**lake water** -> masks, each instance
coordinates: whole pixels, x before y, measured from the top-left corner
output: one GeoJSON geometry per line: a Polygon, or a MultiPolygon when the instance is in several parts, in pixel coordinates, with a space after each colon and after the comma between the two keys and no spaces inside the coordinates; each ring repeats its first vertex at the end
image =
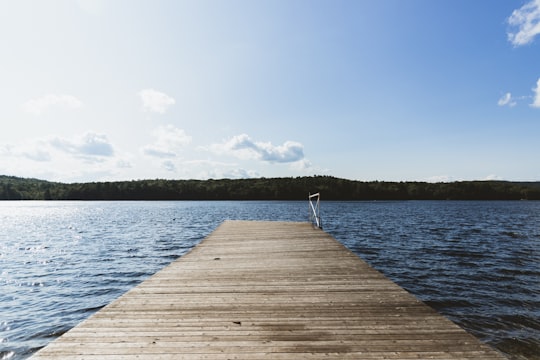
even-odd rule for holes
{"type": "MultiPolygon", "coordinates": [[[[308,214],[308,202],[0,202],[0,359],[24,359],[193,247],[226,219],[306,221],[308,214]]],[[[462,327],[506,354],[511,359],[540,359],[540,202],[489,202],[410,201],[406,202],[321,202],[324,229],[374,267],[462,327]]]]}

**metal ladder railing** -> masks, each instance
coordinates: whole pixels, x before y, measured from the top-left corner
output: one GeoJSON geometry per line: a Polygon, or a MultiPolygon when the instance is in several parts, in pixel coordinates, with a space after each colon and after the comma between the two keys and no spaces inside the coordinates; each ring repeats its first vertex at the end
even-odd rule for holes
{"type": "Polygon", "coordinates": [[[309,194],[309,221],[314,225],[321,229],[322,229],[322,223],[320,213],[320,193],[315,193],[317,194],[309,194]],[[315,198],[316,199],[315,206],[314,204],[315,198]]]}

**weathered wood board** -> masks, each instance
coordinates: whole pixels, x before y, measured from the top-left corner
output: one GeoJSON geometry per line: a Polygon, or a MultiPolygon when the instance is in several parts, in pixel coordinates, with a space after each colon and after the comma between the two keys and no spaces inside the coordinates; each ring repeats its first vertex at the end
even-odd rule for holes
{"type": "Polygon", "coordinates": [[[35,354],[33,360],[81,359],[321,359],[505,359],[503,355],[484,344],[373,269],[326,233],[306,223],[276,222],[226,221],[189,253],[128,292],[35,354]]]}

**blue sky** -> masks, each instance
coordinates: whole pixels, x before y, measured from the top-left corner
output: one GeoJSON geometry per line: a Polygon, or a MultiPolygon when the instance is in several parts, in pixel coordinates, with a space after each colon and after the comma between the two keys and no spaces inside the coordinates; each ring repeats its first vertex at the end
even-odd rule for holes
{"type": "Polygon", "coordinates": [[[190,179],[328,175],[358,180],[409,181],[446,181],[494,179],[540,181],[540,0],[474,0],[242,1],[34,0],[0,0],[0,174],[67,182],[145,179],[190,179]]]}

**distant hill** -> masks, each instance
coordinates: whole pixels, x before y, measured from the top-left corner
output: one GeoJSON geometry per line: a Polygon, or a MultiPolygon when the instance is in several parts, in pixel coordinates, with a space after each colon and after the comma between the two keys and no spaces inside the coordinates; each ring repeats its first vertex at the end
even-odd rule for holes
{"type": "Polygon", "coordinates": [[[322,200],[523,200],[540,200],[540,182],[478,181],[451,182],[451,183],[356,181],[326,176],[275,178],[200,180],[143,180],[131,181],[78,183],[70,184],[9,176],[0,176],[0,200],[306,200],[309,193],[320,192],[322,200]]]}

